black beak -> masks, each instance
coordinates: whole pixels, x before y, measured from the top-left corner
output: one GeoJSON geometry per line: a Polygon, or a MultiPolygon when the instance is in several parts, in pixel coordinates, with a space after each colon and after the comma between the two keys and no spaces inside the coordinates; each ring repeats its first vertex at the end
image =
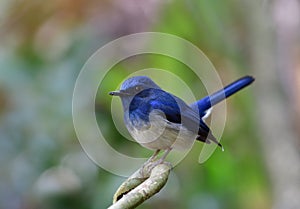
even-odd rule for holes
{"type": "Polygon", "coordinates": [[[113,91],[108,93],[110,94],[108,95],[115,96],[123,96],[128,95],[128,94],[122,91],[113,91]]]}

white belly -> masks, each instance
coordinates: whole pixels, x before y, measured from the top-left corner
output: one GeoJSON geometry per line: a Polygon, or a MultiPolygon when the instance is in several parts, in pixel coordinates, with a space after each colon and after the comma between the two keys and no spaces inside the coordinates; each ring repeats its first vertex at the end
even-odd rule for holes
{"type": "Polygon", "coordinates": [[[159,149],[164,150],[172,148],[173,149],[182,150],[190,148],[194,142],[197,136],[198,135],[190,131],[184,127],[180,124],[171,123],[159,114],[150,114],[150,122],[141,124],[137,127],[127,123],[127,127],[132,137],[142,146],[149,149],[155,150],[159,149]]]}

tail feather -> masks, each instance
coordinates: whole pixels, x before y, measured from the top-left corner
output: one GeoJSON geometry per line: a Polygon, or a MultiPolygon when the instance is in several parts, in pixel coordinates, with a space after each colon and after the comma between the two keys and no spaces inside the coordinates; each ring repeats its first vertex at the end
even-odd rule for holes
{"type": "Polygon", "coordinates": [[[210,95],[205,97],[198,101],[190,105],[192,109],[199,110],[201,120],[200,121],[200,127],[198,133],[197,140],[201,141],[205,143],[209,144],[212,142],[216,144],[224,151],[223,147],[212,134],[209,128],[202,120],[206,113],[211,107],[217,104],[223,100],[234,94],[252,83],[255,79],[253,77],[249,76],[245,76],[233,82],[222,89],[210,95]]]}
{"type": "Polygon", "coordinates": [[[201,99],[190,105],[193,109],[198,109],[201,117],[204,116],[206,111],[213,106],[217,104],[223,100],[236,93],[247,86],[251,84],[255,79],[251,76],[245,76],[233,82],[222,89],[212,94],[201,99]]]}

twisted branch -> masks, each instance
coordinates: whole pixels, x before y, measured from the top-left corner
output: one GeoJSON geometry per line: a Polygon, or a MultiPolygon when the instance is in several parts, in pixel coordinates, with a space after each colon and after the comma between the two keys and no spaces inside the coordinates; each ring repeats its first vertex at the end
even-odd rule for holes
{"type": "Polygon", "coordinates": [[[135,208],[151,197],[162,189],[166,183],[168,179],[169,174],[172,167],[170,163],[165,162],[161,164],[157,164],[156,162],[149,162],[144,165],[131,176],[124,182],[122,184],[118,189],[115,194],[113,198],[113,204],[107,209],[130,209],[135,208]]]}

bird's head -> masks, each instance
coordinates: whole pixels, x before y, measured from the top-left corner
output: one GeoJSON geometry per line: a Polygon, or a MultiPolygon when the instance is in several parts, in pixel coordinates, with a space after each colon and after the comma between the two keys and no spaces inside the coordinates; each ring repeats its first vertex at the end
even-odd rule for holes
{"type": "Polygon", "coordinates": [[[126,97],[132,97],[134,96],[143,90],[151,88],[160,89],[160,87],[152,81],[149,77],[145,76],[136,76],[128,79],[123,82],[119,91],[113,91],[109,93],[109,95],[116,96],[120,96],[121,98],[126,97]]]}
{"type": "Polygon", "coordinates": [[[119,96],[121,99],[123,103],[124,108],[126,109],[126,105],[128,107],[129,104],[135,95],[144,90],[147,89],[151,88],[160,89],[160,87],[152,81],[149,77],[145,76],[135,76],[130,78],[129,78],[123,82],[119,91],[113,91],[109,93],[109,95],[114,96],[119,96]]]}

